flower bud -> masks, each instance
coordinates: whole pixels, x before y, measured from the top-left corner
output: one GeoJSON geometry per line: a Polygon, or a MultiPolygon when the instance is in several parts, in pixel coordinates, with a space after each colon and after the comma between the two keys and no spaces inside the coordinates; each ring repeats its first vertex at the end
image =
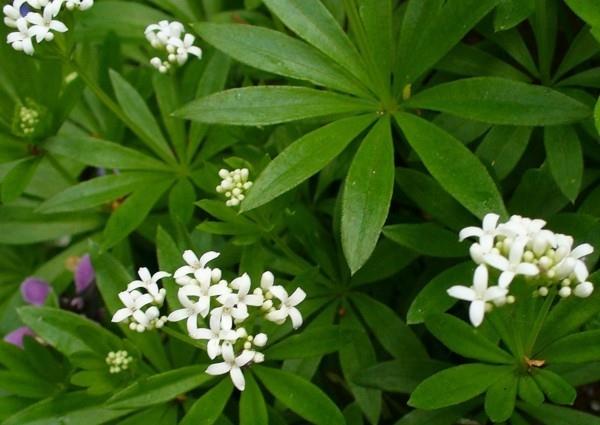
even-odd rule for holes
{"type": "Polygon", "coordinates": [[[260,333],[256,335],[255,336],[253,342],[255,346],[259,347],[263,347],[266,345],[268,338],[266,334],[264,333],[260,333]]]}

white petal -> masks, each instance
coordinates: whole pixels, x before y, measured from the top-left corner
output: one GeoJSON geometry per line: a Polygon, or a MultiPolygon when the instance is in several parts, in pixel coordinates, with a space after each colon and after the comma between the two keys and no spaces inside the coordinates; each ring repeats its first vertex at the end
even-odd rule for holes
{"type": "Polygon", "coordinates": [[[489,265],[499,270],[504,271],[510,269],[510,264],[508,260],[504,257],[498,254],[491,253],[484,256],[485,262],[489,265]]]}
{"type": "Polygon", "coordinates": [[[187,328],[188,334],[192,334],[196,332],[198,330],[198,326],[197,319],[198,315],[197,314],[193,314],[188,317],[188,318],[186,322],[186,326],[187,328]]]}
{"type": "Polygon", "coordinates": [[[225,362],[221,362],[219,363],[209,365],[205,372],[210,375],[221,375],[227,373],[231,370],[231,365],[225,362]]]}
{"type": "Polygon", "coordinates": [[[495,236],[491,234],[483,234],[480,238],[479,240],[482,250],[489,252],[493,247],[494,245],[494,240],[495,236]]]}
{"type": "Polygon", "coordinates": [[[477,293],[483,293],[488,286],[488,268],[483,264],[477,267],[474,273],[473,280],[473,287],[477,293]]]}
{"type": "Polygon", "coordinates": [[[63,33],[68,31],[68,27],[62,22],[57,20],[53,20],[50,24],[50,29],[54,30],[55,31],[63,33]]]}
{"type": "Polygon", "coordinates": [[[576,277],[579,282],[581,282],[586,281],[589,275],[589,272],[584,262],[580,260],[577,260],[575,264],[574,271],[576,277]]]}
{"type": "Polygon", "coordinates": [[[483,220],[482,227],[484,231],[489,232],[495,230],[496,226],[500,217],[498,214],[491,213],[489,213],[484,216],[483,220]]]}
{"type": "Polygon", "coordinates": [[[302,316],[300,312],[297,308],[293,307],[292,307],[288,309],[288,314],[291,319],[293,328],[297,329],[302,325],[303,321],[302,316]]]}
{"type": "Polygon", "coordinates": [[[200,268],[202,269],[198,269],[194,272],[194,276],[198,282],[202,285],[209,286],[211,282],[211,270],[207,268],[200,268]]]}
{"type": "Polygon", "coordinates": [[[198,257],[196,255],[192,250],[185,250],[183,254],[183,258],[184,260],[189,266],[194,267],[199,263],[198,257]]]}
{"type": "MultiPolygon", "coordinates": [[[[195,269],[188,265],[189,266],[183,266],[177,269],[174,274],[173,276],[175,279],[179,279],[185,277],[186,275],[194,273],[195,269]]],[[[179,281],[176,283],[183,284],[185,283],[180,283],[179,281]]]]}
{"type": "Polygon", "coordinates": [[[516,264],[520,263],[523,256],[524,250],[527,243],[527,238],[523,237],[519,237],[513,241],[509,254],[509,262],[512,264],[516,264]]]}
{"type": "Polygon", "coordinates": [[[492,286],[487,289],[485,295],[485,301],[491,301],[505,297],[508,293],[508,290],[499,286],[492,286]]]}
{"type": "Polygon", "coordinates": [[[194,339],[203,340],[210,340],[214,338],[214,334],[210,329],[204,328],[196,328],[193,333],[190,333],[190,337],[194,339]]]}
{"type": "Polygon", "coordinates": [[[249,293],[251,282],[250,278],[247,273],[244,273],[243,275],[237,278],[232,281],[232,285],[233,287],[237,287],[238,289],[238,294],[242,297],[249,293]],[[235,281],[235,286],[233,286],[234,284],[235,281]]]}
{"type": "Polygon", "coordinates": [[[469,313],[470,320],[472,324],[476,327],[480,326],[483,321],[485,312],[485,302],[480,300],[475,300],[470,304],[469,313]]]}
{"type": "Polygon", "coordinates": [[[465,239],[469,237],[480,237],[483,233],[482,229],[474,226],[468,226],[470,227],[463,228],[459,233],[459,241],[463,241],[465,239]]]}
{"type": "Polygon", "coordinates": [[[299,304],[306,298],[306,294],[301,288],[297,288],[288,299],[287,301],[287,305],[290,306],[296,306],[299,304]]]}
{"type": "Polygon", "coordinates": [[[235,360],[235,362],[239,368],[245,365],[250,362],[254,358],[255,352],[250,350],[244,350],[235,360]]]}
{"type": "Polygon", "coordinates": [[[126,291],[123,291],[118,294],[119,298],[124,305],[128,307],[133,307],[134,305],[134,301],[132,296],[130,292],[126,291]]]}
{"type": "Polygon", "coordinates": [[[142,288],[143,288],[147,285],[145,283],[139,280],[135,280],[131,282],[130,282],[127,287],[127,291],[131,291],[135,289],[142,288]]]}
{"type": "Polygon", "coordinates": [[[262,305],[264,301],[264,297],[262,295],[254,294],[248,294],[250,295],[246,295],[244,299],[244,303],[251,306],[255,306],[257,307],[262,305]]]}
{"type": "Polygon", "coordinates": [[[141,324],[145,326],[147,326],[149,322],[149,319],[145,313],[141,310],[137,310],[133,312],[133,316],[136,321],[141,324]]]}
{"type": "Polygon", "coordinates": [[[498,285],[502,288],[508,288],[509,286],[512,282],[515,276],[515,273],[511,271],[505,271],[501,273],[501,274],[498,281],[498,285]]]}
{"type": "Polygon", "coordinates": [[[533,264],[529,263],[521,263],[515,268],[515,272],[522,275],[529,276],[534,276],[538,274],[539,274],[539,270],[537,266],[533,264]]]}
{"type": "Polygon", "coordinates": [[[286,289],[279,285],[273,285],[269,290],[273,296],[274,296],[282,302],[285,303],[288,299],[288,295],[286,289]]]}
{"type": "Polygon", "coordinates": [[[199,47],[195,46],[192,46],[188,48],[188,53],[197,57],[197,58],[201,58],[202,56],[202,51],[199,47]]]}
{"type": "Polygon", "coordinates": [[[226,342],[222,344],[221,349],[222,353],[221,354],[223,358],[226,362],[233,363],[235,360],[235,355],[233,349],[233,345],[228,342],[226,342]]]}
{"type": "Polygon", "coordinates": [[[201,256],[199,262],[200,260],[201,267],[205,267],[207,263],[219,257],[220,253],[212,251],[208,251],[201,256]]]}
{"type": "Polygon", "coordinates": [[[175,322],[183,320],[188,318],[191,314],[191,312],[186,308],[182,309],[179,309],[174,311],[170,313],[168,317],[168,321],[175,322]]]}
{"type": "Polygon", "coordinates": [[[276,310],[268,313],[265,317],[268,320],[276,323],[286,319],[288,315],[288,309],[284,307],[281,308],[276,310]]]}
{"type": "Polygon", "coordinates": [[[148,304],[153,302],[153,296],[147,293],[142,295],[135,300],[135,308],[139,309],[143,307],[148,304]]]}
{"type": "Polygon", "coordinates": [[[116,311],[112,318],[112,322],[120,322],[131,316],[132,313],[130,309],[126,308],[123,308],[116,311]]]}
{"type": "Polygon", "coordinates": [[[269,289],[273,286],[274,280],[274,276],[272,272],[268,271],[267,271],[262,274],[261,278],[260,285],[263,290],[267,290],[269,289]]]}
{"type": "Polygon", "coordinates": [[[210,359],[214,359],[216,357],[220,354],[221,354],[221,349],[218,338],[213,338],[208,341],[207,348],[207,353],[210,359]]]}
{"type": "Polygon", "coordinates": [[[593,246],[589,244],[585,243],[578,246],[573,249],[570,255],[572,257],[578,259],[585,256],[592,254],[594,250],[593,246]]]}
{"type": "Polygon", "coordinates": [[[232,367],[230,371],[230,376],[234,385],[238,390],[243,391],[244,391],[245,387],[245,380],[242,372],[240,368],[236,366],[237,367],[232,367]]]}
{"type": "Polygon", "coordinates": [[[450,287],[447,291],[448,295],[454,298],[467,301],[472,301],[476,299],[476,295],[475,291],[471,288],[464,286],[457,285],[450,287]]]}
{"type": "Polygon", "coordinates": [[[163,271],[159,271],[152,276],[151,281],[156,283],[157,282],[164,278],[170,277],[171,276],[170,273],[165,272],[163,271]]]}

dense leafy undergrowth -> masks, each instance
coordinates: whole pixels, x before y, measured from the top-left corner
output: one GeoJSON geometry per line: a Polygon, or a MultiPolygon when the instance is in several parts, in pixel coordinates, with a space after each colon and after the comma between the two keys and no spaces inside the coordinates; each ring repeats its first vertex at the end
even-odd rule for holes
{"type": "Polygon", "coordinates": [[[5,0],[0,49],[0,332],[0,419],[6,425],[54,424],[353,424],[439,425],[503,423],[513,425],[599,425],[600,421],[600,292],[595,267],[600,250],[600,107],[596,107],[600,80],[600,2],[585,0],[5,0]]]}

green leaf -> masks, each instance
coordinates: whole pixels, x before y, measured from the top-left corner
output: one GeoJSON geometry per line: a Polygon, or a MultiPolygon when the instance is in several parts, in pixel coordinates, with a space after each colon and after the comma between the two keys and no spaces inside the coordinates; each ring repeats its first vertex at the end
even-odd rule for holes
{"type": "Polygon", "coordinates": [[[200,36],[214,46],[241,62],[254,67],[283,76],[306,81],[337,90],[365,96],[365,89],[352,78],[348,77],[344,69],[333,62],[312,47],[301,41],[274,30],[249,25],[229,24],[200,23],[193,26],[200,36]]]}
{"type": "Polygon", "coordinates": [[[165,75],[155,71],[152,82],[161,114],[163,122],[179,159],[181,160],[186,158],[186,130],[184,121],[175,118],[171,115],[180,105],[180,101],[175,80],[172,75],[165,75]]]}
{"type": "Polygon", "coordinates": [[[176,112],[176,116],[200,122],[217,124],[256,126],[269,125],[309,118],[338,114],[360,113],[373,111],[377,111],[377,105],[373,102],[325,91],[302,87],[284,86],[256,86],[228,90],[204,97],[191,102],[176,112]]]}
{"type": "Polygon", "coordinates": [[[267,409],[263,395],[252,374],[248,373],[245,377],[246,381],[246,386],[240,397],[239,408],[239,417],[240,425],[268,425],[269,423],[267,409]]]}
{"type": "Polygon", "coordinates": [[[553,343],[536,356],[547,361],[548,364],[559,363],[584,363],[600,361],[600,330],[592,330],[567,336],[553,343]]]}
{"type": "Polygon", "coordinates": [[[574,12],[591,26],[596,27],[600,27],[600,5],[594,2],[590,2],[585,0],[565,0],[565,2],[574,12]]]}
{"type": "Polygon", "coordinates": [[[121,346],[120,339],[96,323],[81,316],[67,311],[48,307],[33,307],[27,306],[19,309],[19,314],[24,323],[48,343],[67,356],[84,351],[106,353],[121,346]]]}
{"type": "Polygon", "coordinates": [[[442,188],[436,181],[427,174],[407,168],[396,168],[396,182],[402,191],[426,213],[438,221],[455,230],[461,229],[472,224],[473,218],[470,213],[445,191],[442,188]]]}
{"type": "Polygon", "coordinates": [[[389,80],[393,55],[392,29],[393,15],[392,0],[380,0],[375,8],[369,0],[356,0],[356,7],[365,35],[364,39],[366,46],[363,55],[368,54],[372,55],[370,70],[374,65],[376,71],[379,72],[381,80],[386,84],[385,90],[389,84],[389,80]]]}
{"type": "Polygon", "coordinates": [[[600,425],[600,420],[597,416],[588,414],[574,409],[570,409],[558,406],[554,406],[549,404],[545,404],[538,406],[534,406],[523,403],[518,403],[519,408],[538,420],[548,425],[600,425]]]}
{"type": "Polygon", "coordinates": [[[214,377],[203,372],[207,367],[203,365],[194,365],[181,368],[139,379],[139,380],[113,395],[106,403],[106,406],[112,409],[135,409],[154,405],[164,403],[207,382],[214,377]]]}
{"type": "Polygon", "coordinates": [[[6,174],[2,180],[1,191],[1,198],[3,203],[9,203],[17,199],[25,191],[37,169],[37,168],[40,163],[40,158],[31,157],[21,161],[9,171],[6,174]]]}
{"type": "Polygon", "coordinates": [[[242,211],[248,211],[266,203],[296,186],[323,168],[334,158],[342,152],[351,141],[375,119],[375,115],[367,115],[359,117],[353,117],[339,120],[311,132],[298,139],[277,156],[265,169],[255,182],[248,195],[242,204],[242,211]]]}
{"type": "Polygon", "coordinates": [[[476,363],[474,364],[466,364],[446,369],[428,378],[419,385],[412,394],[408,402],[410,406],[429,410],[451,406],[471,399],[481,394],[504,376],[512,372],[511,367],[505,366],[494,366],[476,363]]]}
{"type": "Polygon", "coordinates": [[[455,425],[458,420],[464,417],[473,407],[473,403],[464,403],[464,404],[436,410],[414,410],[404,416],[393,425],[455,425]]]}
{"type": "Polygon", "coordinates": [[[225,377],[221,382],[205,393],[193,404],[183,419],[181,420],[180,425],[211,425],[217,422],[223,411],[230,397],[233,390],[233,386],[229,377],[225,377]]]}
{"type": "Polygon", "coordinates": [[[123,78],[120,74],[113,70],[109,70],[110,77],[115,94],[123,112],[141,131],[142,141],[160,157],[173,157],[173,153],[163,135],[161,130],[152,113],[141,96],[131,84],[123,78]]]}
{"type": "Polygon", "coordinates": [[[449,231],[434,223],[416,223],[414,224],[398,224],[386,226],[383,230],[384,235],[391,240],[401,245],[417,252],[423,255],[437,257],[463,257],[467,255],[467,246],[459,241],[456,233],[449,231]]]}
{"type": "Polygon", "coordinates": [[[0,370],[0,390],[9,394],[15,395],[26,398],[35,399],[39,399],[49,397],[58,392],[60,388],[54,383],[48,382],[35,375],[29,374],[25,375],[20,373],[3,370],[0,370]]]}
{"type": "Polygon", "coordinates": [[[303,358],[331,353],[342,349],[352,341],[352,333],[348,330],[342,329],[338,326],[323,326],[313,329],[307,330],[299,334],[288,337],[266,350],[265,355],[268,359],[278,360],[299,358],[303,358]]]}
{"type": "Polygon", "coordinates": [[[264,0],[265,5],[288,27],[298,35],[335,61],[350,72],[362,82],[368,84],[370,80],[362,60],[353,44],[335,19],[320,0],[291,0],[283,2],[276,0],[264,0]]]}
{"type": "Polygon", "coordinates": [[[380,389],[384,391],[410,394],[425,379],[447,367],[447,364],[434,360],[425,359],[417,360],[411,360],[403,359],[384,362],[367,368],[358,372],[354,378],[354,382],[363,386],[380,389]]]}
{"type": "Polygon", "coordinates": [[[534,0],[502,0],[499,4],[496,9],[494,20],[494,27],[495,31],[503,31],[514,27],[527,18],[534,10],[534,0]]]}
{"type": "Polygon", "coordinates": [[[547,369],[535,369],[533,376],[534,379],[550,401],[559,404],[573,404],[577,395],[576,390],[567,382],[557,374],[547,369]]]}
{"type": "Polygon", "coordinates": [[[44,213],[53,213],[84,210],[109,203],[122,197],[143,186],[154,184],[158,180],[164,180],[166,176],[160,173],[138,172],[124,172],[124,173],[108,175],[95,178],[72,186],[54,196],[39,206],[37,211],[44,213]]]}
{"type": "Polygon", "coordinates": [[[476,154],[481,160],[490,165],[495,172],[496,177],[500,180],[505,179],[518,163],[527,148],[533,129],[532,127],[514,126],[494,126],[488,133],[480,145],[476,148],[476,154]]]}
{"type": "Polygon", "coordinates": [[[599,97],[594,109],[594,121],[596,129],[600,134],[600,97],[599,97]]]}
{"type": "Polygon", "coordinates": [[[172,180],[166,180],[159,183],[139,189],[127,198],[124,203],[117,208],[108,221],[104,230],[103,237],[102,248],[105,249],[111,248],[125,238],[139,226],[150,212],[152,208],[172,183],[172,180]]]}
{"type": "Polygon", "coordinates": [[[503,376],[496,382],[490,386],[486,394],[484,403],[485,411],[489,418],[495,423],[507,421],[512,416],[515,406],[518,383],[519,382],[517,376],[513,374],[508,374],[503,376]]]}
{"type": "Polygon", "coordinates": [[[426,328],[439,340],[451,350],[460,355],[465,357],[492,363],[511,364],[515,361],[511,355],[492,342],[478,330],[461,320],[453,316],[446,314],[437,314],[439,315],[428,316],[425,321],[426,328]]]}
{"type": "Polygon", "coordinates": [[[196,200],[196,193],[194,188],[188,179],[180,179],[172,188],[169,194],[169,211],[172,217],[177,218],[182,223],[187,223],[192,219],[194,208],[194,203],[196,200]]]}
{"type": "Polygon", "coordinates": [[[311,383],[291,373],[271,368],[257,365],[253,367],[253,371],[269,391],[284,405],[309,422],[318,425],[343,425],[345,422],[342,414],[337,407],[327,396],[323,391],[311,383]]]}
{"type": "Polygon", "coordinates": [[[474,214],[480,218],[491,211],[495,211],[502,215],[507,215],[502,198],[494,182],[481,162],[459,141],[434,125],[423,119],[416,116],[398,112],[395,117],[409,143],[419,156],[429,171],[444,189],[474,214]]]}
{"type": "Polygon", "coordinates": [[[447,293],[447,289],[455,285],[465,284],[470,285],[473,276],[474,264],[469,261],[450,268],[439,274],[428,283],[419,293],[412,303],[407,314],[407,324],[414,324],[423,323],[426,317],[438,313],[443,313],[456,303],[456,299],[451,298],[447,293]]]}
{"type": "Polygon", "coordinates": [[[571,126],[552,126],[544,128],[544,143],[551,174],[559,187],[565,196],[574,202],[578,194],[581,187],[583,175],[583,157],[581,145],[575,129],[571,126]]]}
{"type": "Polygon", "coordinates": [[[62,135],[48,139],[44,144],[44,148],[53,153],[59,154],[84,164],[97,167],[116,168],[123,170],[128,169],[168,171],[168,169],[165,164],[153,158],[147,156],[133,149],[125,147],[115,143],[91,137],[77,136],[78,137],[62,135]]]}
{"type": "Polygon", "coordinates": [[[356,292],[351,295],[351,300],[356,307],[370,329],[381,344],[394,358],[401,359],[422,359],[428,357],[427,351],[421,342],[412,331],[397,315],[393,310],[386,305],[366,295],[356,292]]]}
{"type": "Polygon", "coordinates": [[[496,6],[498,0],[450,0],[446,1],[434,0],[410,0],[401,27],[397,51],[395,56],[399,58],[397,62],[395,93],[400,93],[405,84],[412,83],[444,56],[486,15],[496,6]]]}
{"type": "Polygon", "coordinates": [[[565,124],[581,120],[590,116],[591,112],[587,106],[572,98],[550,88],[494,77],[479,77],[459,80],[438,85],[419,93],[406,102],[405,105],[412,108],[421,108],[450,113],[462,117],[494,124],[535,126],[565,124]]]}
{"type": "Polygon", "coordinates": [[[352,162],[345,181],[342,198],[341,241],[345,257],[352,274],[362,267],[369,258],[374,250],[387,217],[393,192],[394,180],[394,149],[389,118],[382,118],[375,125],[362,142],[352,162]]]}
{"type": "Polygon", "coordinates": [[[535,380],[529,375],[525,375],[520,377],[518,387],[518,393],[520,398],[526,402],[532,405],[541,405],[544,401],[544,395],[535,380]]]}

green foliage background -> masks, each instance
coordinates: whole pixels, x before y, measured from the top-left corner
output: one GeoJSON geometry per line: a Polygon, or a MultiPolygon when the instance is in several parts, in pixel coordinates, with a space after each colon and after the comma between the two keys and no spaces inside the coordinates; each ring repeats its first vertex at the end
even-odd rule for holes
{"type": "MultiPolygon", "coordinates": [[[[600,3],[587,0],[164,0],[132,1],[101,0],[78,18],[58,49],[40,48],[33,59],[0,44],[0,333],[5,334],[26,323],[45,343],[26,338],[24,350],[0,343],[0,419],[6,424],[296,424],[340,424],[453,425],[462,417],[485,423],[568,425],[600,424],[583,396],[572,409],[577,388],[600,380],[600,290],[587,300],[562,300],[537,324],[527,312],[507,308],[505,317],[530,343],[524,353],[506,343],[491,324],[475,330],[460,319],[466,311],[445,294],[450,285],[469,283],[474,268],[465,245],[457,242],[457,230],[476,223],[488,212],[544,218],[551,227],[597,247],[586,263],[592,271],[600,253],[600,107],[596,107],[600,82],[600,3]],[[107,321],[119,305],[117,296],[141,264],[170,271],[181,263],[181,251],[221,250],[218,266],[249,273],[256,281],[266,269],[310,294],[302,309],[305,327],[295,336],[288,327],[274,334],[266,351],[267,364],[246,370],[247,389],[240,395],[226,378],[218,380],[202,373],[210,359],[174,325],[164,332],[135,333],[107,321]],[[147,63],[152,53],[144,38],[144,27],[161,19],[179,20],[197,35],[205,56],[168,75],[157,74],[147,63]],[[66,260],[91,252],[104,312],[101,324],[57,308],[73,284],[66,260]],[[239,212],[227,207],[215,191],[219,168],[248,167],[255,182],[239,212]],[[24,306],[18,284],[31,275],[50,281],[53,291],[45,307],[24,306]],[[108,351],[127,349],[138,365],[125,376],[111,376],[103,363],[108,351]],[[42,123],[32,136],[20,133],[15,112],[23,105],[41,110],[42,123]],[[523,368],[523,354],[548,361],[544,367],[523,368]],[[69,235],[67,245],[56,241],[69,235]]],[[[177,306],[175,282],[167,280],[168,304],[177,306]]]]}

